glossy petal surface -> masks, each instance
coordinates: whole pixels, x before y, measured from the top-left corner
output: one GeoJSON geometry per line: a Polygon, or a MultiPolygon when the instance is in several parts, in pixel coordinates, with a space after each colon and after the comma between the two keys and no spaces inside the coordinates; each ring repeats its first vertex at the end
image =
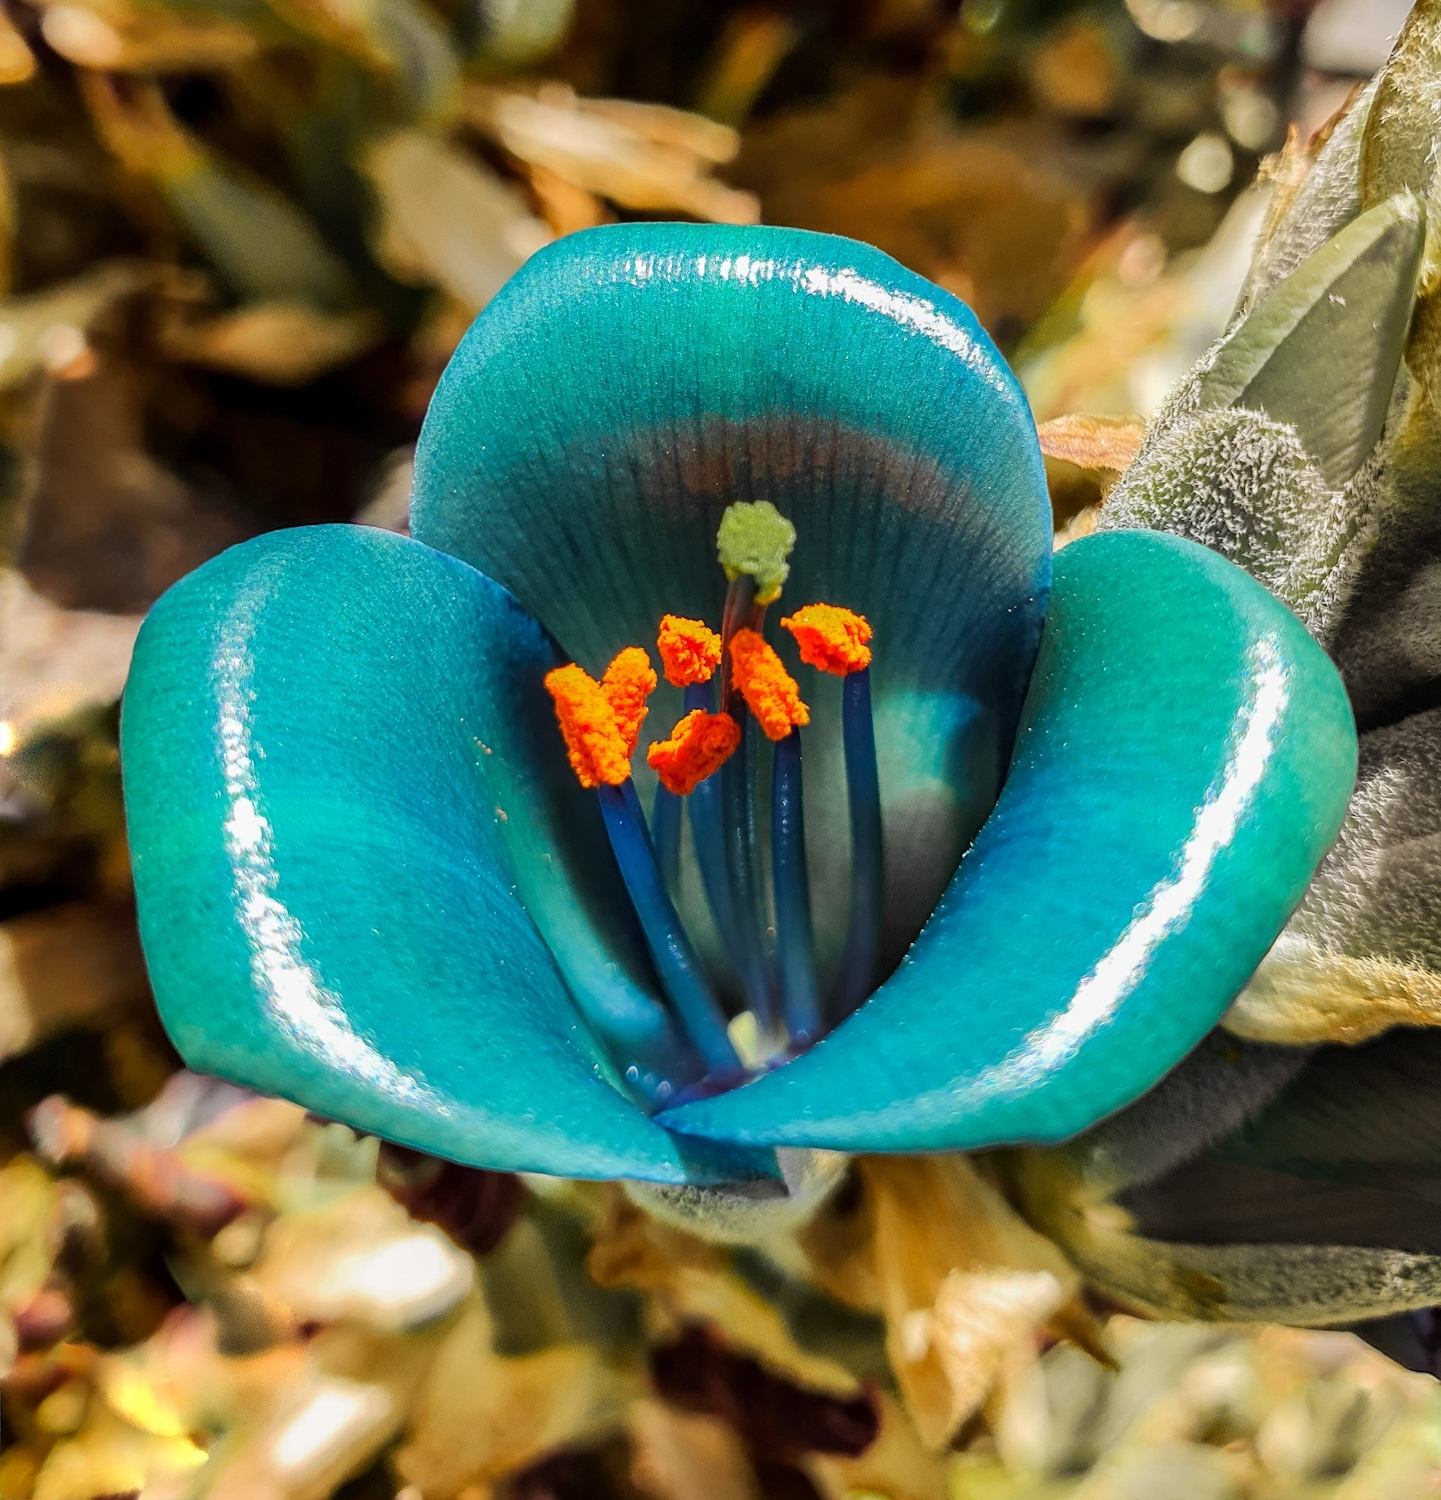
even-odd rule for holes
{"type": "MultiPolygon", "coordinates": [[[[161,1016],[187,1062],[411,1146],[477,1166],[677,1182],[755,1176],[747,1161],[680,1143],[645,1118],[607,1079],[611,1073],[522,898],[542,924],[569,924],[572,949],[593,925],[608,929],[609,954],[624,954],[630,925],[614,894],[619,884],[595,807],[570,778],[540,679],[558,659],[553,643],[504,591],[466,565],[406,539],[363,528],[322,527],[273,533],[225,553],[167,592],[144,623],[125,698],[121,733],[126,797],[142,935],[161,1016]]],[[[643,994],[586,997],[621,1012],[631,1002],[643,1030],[643,994]]],[[[596,947],[594,982],[624,987],[596,947]]]]}
{"type": "MultiPolygon", "coordinates": [[[[486,309],[456,353],[434,397],[417,456],[412,533],[501,581],[589,671],[597,672],[621,645],[651,642],[667,611],[719,623],[725,583],[714,550],[722,510],[734,500],[771,500],[798,528],[784,608],[822,600],[863,612],[874,626],[877,735],[893,856],[887,924],[893,958],[914,938],[996,797],[1037,640],[1050,570],[1050,515],[1033,423],[1018,384],[966,306],[873,248],[834,237],[764,226],[618,225],[572,235],[536,254],[486,309]]],[[[816,716],[807,749],[806,815],[821,952],[837,954],[847,911],[848,849],[838,698],[808,670],[800,674],[816,716]]],[[[645,731],[663,736],[680,713],[679,694],[662,688],[645,731]]],[[[794,643],[771,620],[771,639],[795,672],[794,643]]]]}
{"type": "Polygon", "coordinates": [[[1141,1095],[1203,1038],[1275,938],[1339,827],[1355,773],[1356,744],[1349,707],[1335,669],[1293,616],[1239,569],[1197,545],[1155,533],[1112,533],[1073,543],[1058,556],[1051,605],[1003,795],[936,912],[895,976],[813,1051],[739,1091],[662,1115],[669,1126],[716,1138],[862,1150],[937,1150],[1063,1140],[1141,1095]]]}

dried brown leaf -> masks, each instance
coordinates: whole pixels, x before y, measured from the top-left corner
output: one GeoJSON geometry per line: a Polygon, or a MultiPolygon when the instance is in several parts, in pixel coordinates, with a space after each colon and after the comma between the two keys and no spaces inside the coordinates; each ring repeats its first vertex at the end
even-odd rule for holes
{"type": "Polygon", "coordinates": [[[228,372],[272,385],[301,386],[358,357],[382,339],[385,329],[378,314],[369,309],[328,315],[302,303],[262,302],[198,321],[169,320],[156,331],[159,348],[170,359],[228,372]]]}
{"type": "MultiPolygon", "coordinates": [[[[888,1353],[908,1409],[926,1446],[942,1447],[996,1379],[1004,1355],[1013,1343],[1034,1343],[1041,1328],[1061,1308],[1085,1325],[1077,1275],[1054,1245],[1026,1225],[965,1157],[862,1157],[857,1164],[860,1186],[859,1204],[843,1202],[817,1217],[800,1237],[818,1283],[839,1299],[886,1316],[888,1353]],[[991,1321],[1007,1329],[968,1352],[962,1349],[968,1292],[980,1296],[994,1278],[1018,1274],[1048,1278],[1044,1298],[1011,1298],[1016,1317],[991,1321]]],[[[1038,1292],[1042,1281],[1005,1283],[1038,1292]]]]}
{"type": "Polygon", "coordinates": [[[648,1399],[635,1402],[626,1421],[632,1448],[632,1480],[649,1500],[690,1500],[703,1494],[709,1500],[760,1500],[760,1492],[745,1449],[735,1430],[722,1420],[704,1414],[680,1412],[660,1402],[648,1399]]]}
{"type": "Polygon", "coordinates": [[[769,1369],[808,1390],[843,1397],[855,1396],[860,1386],[853,1374],[834,1361],[808,1353],[797,1344],[780,1312],[732,1269],[729,1254],[722,1248],[657,1222],[616,1190],[609,1213],[586,1262],[592,1278],[602,1287],[631,1287],[645,1293],[649,1325],[656,1336],[675,1336],[688,1324],[702,1323],[718,1329],[732,1348],[756,1358],[769,1369]]]}
{"type": "Polygon", "coordinates": [[[125,7],[79,3],[48,4],[43,14],[42,33],[48,46],[78,67],[140,74],[229,68],[252,58],[259,52],[259,39],[250,28],[222,17],[180,13],[152,6],[142,14],[125,7]]]}
{"type": "Polygon", "coordinates": [[[1042,454],[1102,475],[1119,477],[1133,461],[1145,437],[1146,421],[1138,416],[1096,416],[1077,413],[1056,417],[1039,425],[1037,431],[1042,454]]]}
{"type": "Polygon", "coordinates": [[[182,1494],[193,1474],[206,1463],[206,1451],[184,1436],[158,1436],[135,1427],[114,1415],[104,1403],[93,1403],[83,1426],[75,1436],[55,1444],[35,1480],[34,1500],[93,1500],[97,1497],[140,1494],[182,1494]]]}
{"type": "Polygon", "coordinates": [[[261,1255],[250,1270],[250,1278],[259,1290],[291,1309],[302,1321],[326,1323],[347,1319],[381,1331],[397,1332],[424,1324],[450,1311],[472,1291],[475,1263],[434,1226],[415,1223],[381,1188],[371,1185],[356,1188],[324,1207],[282,1215],[269,1229],[261,1255]]]}
{"type": "Polygon", "coordinates": [[[606,1364],[593,1346],[560,1343],[535,1354],[510,1359],[496,1356],[491,1349],[490,1319],[481,1296],[473,1296],[441,1347],[417,1394],[407,1435],[394,1457],[396,1471],[430,1500],[449,1500],[469,1485],[484,1486],[531,1463],[558,1447],[579,1444],[619,1427],[636,1390],[633,1380],[606,1364]]]}
{"type": "MultiPolygon", "coordinates": [[[[471,85],[463,97],[462,114],[470,123],[492,135],[513,155],[533,168],[542,168],[591,193],[630,208],[680,211],[698,218],[731,223],[753,223],[759,218],[759,204],[753,195],[726,187],[707,175],[716,158],[679,143],[685,134],[673,128],[659,139],[654,115],[637,117],[633,109],[594,106],[563,87],[549,85],[536,94],[471,85]]],[[[719,126],[707,132],[690,132],[712,137],[719,126]]],[[[706,141],[713,153],[717,141],[706,141]]]]}
{"type": "Polygon", "coordinates": [[[901,1404],[884,1392],[873,1394],[882,1421],[877,1439],[857,1458],[819,1454],[808,1457],[803,1465],[825,1500],[847,1500],[858,1493],[883,1495],[889,1500],[946,1500],[946,1464],[944,1458],[927,1450],[901,1404]]]}
{"type": "Polygon", "coordinates": [[[0,573],[0,720],[4,725],[5,754],[23,746],[40,727],[82,710],[116,702],[124,685],[142,616],[66,609],[39,594],[18,572],[0,573]]]}
{"type": "Polygon", "coordinates": [[[57,1095],[52,1095],[32,1110],[26,1119],[37,1151],[48,1164],[57,1168],[85,1167],[109,1184],[124,1190],[138,1206],[157,1216],[174,1220],[208,1236],[242,1212],[244,1201],[226,1185],[188,1170],[175,1151],[155,1146],[132,1127],[119,1120],[105,1120],[57,1095]]]}
{"type": "Polygon", "coordinates": [[[95,1020],[108,1010],[142,1000],[148,994],[143,960],[132,914],[78,902],[67,903],[10,919],[0,925],[0,1060],[19,1054],[66,1027],[95,1020]]]}

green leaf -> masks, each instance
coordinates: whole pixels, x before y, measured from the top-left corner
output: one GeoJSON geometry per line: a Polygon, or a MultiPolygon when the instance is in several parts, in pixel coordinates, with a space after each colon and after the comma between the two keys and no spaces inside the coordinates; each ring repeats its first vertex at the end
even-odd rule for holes
{"type": "Polygon", "coordinates": [[[1199,403],[1202,408],[1242,406],[1293,426],[1328,484],[1343,487],[1374,447],[1384,423],[1413,308],[1425,236],[1425,212],[1416,196],[1403,192],[1361,215],[1306,259],[1253,310],[1200,381],[1199,403]]]}
{"type": "Polygon", "coordinates": [[[203,248],[232,290],[244,299],[303,302],[325,309],[343,308],[354,302],[354,285],[345,263],[331,251],[311,220],[294,203],[262,181],[234,169],[216,157],[203,156],[181,172],[165,177],[161,184],[169,204],[196,242],[203,248]]]}

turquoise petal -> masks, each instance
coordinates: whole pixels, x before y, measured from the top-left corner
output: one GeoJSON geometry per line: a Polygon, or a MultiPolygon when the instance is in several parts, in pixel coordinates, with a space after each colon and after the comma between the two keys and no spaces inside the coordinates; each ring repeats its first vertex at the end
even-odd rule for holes
{"type": "MultiPolygon", "coordinates": [[[[161,1017],[188,1063],[402,1143],[468,1164],[579,1176],[681,1182],[756,1176],[751,1160],[674,1140],[623,1097],[536,924],[569,922],[579,943],[588,923],[612,923],[596,963],[599,981],[626,951],[626,915],[604,895],[619,886],[595,806],[570,777],[541,682],[558,655],[542,630],[500,588],[468,566],[406,539],[364,528],[321,527],[272,533],[232,549],[180,582],[152,610],[141,632],[122,710],[122,763],[142,938],[161,1017]],[[539,909],[534,921],[521,900],[534,891],[539,909]]],[[[625,997],[584,997],[624,1019],[625,997]]],[[[631,995],[643,1030],[646,998],[631,995]]]]}
{"type": "Polygon", "coordinates": [[[1141,1095],[1201,1041],[1268,949],[1339,828],[1354,777],[1357,745],[1347,700],[1336,670],[1294,617],[1240,569],[1197,545],[1165,534],[1123,531],[1080,540],[1059,553],[1046,625],[1005,789],[938,909],[895,976],[817,1048],[743,1089],[662,1114],[667,1126],[710,1138],[867,1151],[925,1151],[1064,1140],[1141,1095]]]}
{"type": "MultiPolygon", "coordinates": [[[[920,929],[998,793],[1037,640],[1050,573],[1050,511],[1033,423],[1021,389],[968,307],[873,248],[837,237],[767,226],[629,224],[576,233],[537,253],[488,306],[458,349],[435,394],[417,455],[412,534],[495,577],[587,668],[597,673],[620,646],[651,643],[664,612],[704,618],[718,628],[725,585],[713,539],[726,504],[769,498],[798,528],[790,578],[769,627],[787,662],[799,668],[791,641],[774,623],[788,609],[820,599],[864,612],[876,629],[873,681],[890,865],[887,920],[893,962],[920,929]]],[[[819,947],[835,956],[848,908],[848,836],[836,695],[807,668],[798,675],[817,712],[806,745],[806,814],[819,947]]],[[[663,737],[681,711],[678,693],[662,688],[645,730],[663,737]]]]}

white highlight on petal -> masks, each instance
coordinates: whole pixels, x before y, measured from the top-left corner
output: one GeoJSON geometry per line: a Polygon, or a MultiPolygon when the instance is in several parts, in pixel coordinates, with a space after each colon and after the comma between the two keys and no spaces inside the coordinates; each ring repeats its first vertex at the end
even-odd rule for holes
{"type": "Polygon", "coordinates": [[[249,948],[252,979],[274,1018],[302,1048],[319,1060],[390,1097],[412,1103],[434,1102],[430,1090],[394,1065],[353,1029],[339,997],[325,988],[303,954],[303,929],[278,896],[279,877],[273,858],[273,834],[262,805],[253,762],[264,753],[252,743],[250,667],[253,624],[260,601],[240,601],[211,666],[219,691],[217,728],[229,814],[223,826],[239,921],[249,948]]]}
{"type": "Polygon", "coordinates": [[[1023,1088],[1040,1081],[1110,1020],[1122,1002],[1142,979],[1157,948],[1171,932],[1185,925],[1209,881],[1217,856],[1231,843],[1275,752],[1277,728],[1292,694],[1291,673],[1273,636],[1265,636],[1249,651],[1245,672],[1256,686],[1242,714],[1220,780],[1210,788],[1178,857],[1174,875],[1154,888],[1117,941],[1087,974],[1062,1012],[1026,1036],[1011,1057],[972,1083],[971,1088],[984,1093],[1023,1088]]]}
{"type": "Polygon", "coordinates": [[[831,269],[799,261],[779,262],[772,259],[754,259],[746,254],[713,258],[701,253],[690,261],[635,254],[621,264],[618,278],[640,288],[656,280],[658,270],[670,272],[660,280],[662,285],[682,274],[692,278],[754,286],[777,279],[790,283],[798,292],[825,298],[837,297],[878,314],[955,355],[1003,397],[1013,400],[1014,394],[992,360],[978,345],[973,336],[927,299],[888,288],[851,268],[831,269]]]}
{"type": "Polygon", "coordinates": [[[839,297],[875,312],[961,358],[965,364],[1004,397],[1011,397],[1012,391],[1000,375],[993,361],[983,353],[969,333],[936,308],[932,302],[909,294],[892,291],[850,269],[831,272],[813,266],[806,270],[802,279],[806,290],[814,294],[839,297]]]}

